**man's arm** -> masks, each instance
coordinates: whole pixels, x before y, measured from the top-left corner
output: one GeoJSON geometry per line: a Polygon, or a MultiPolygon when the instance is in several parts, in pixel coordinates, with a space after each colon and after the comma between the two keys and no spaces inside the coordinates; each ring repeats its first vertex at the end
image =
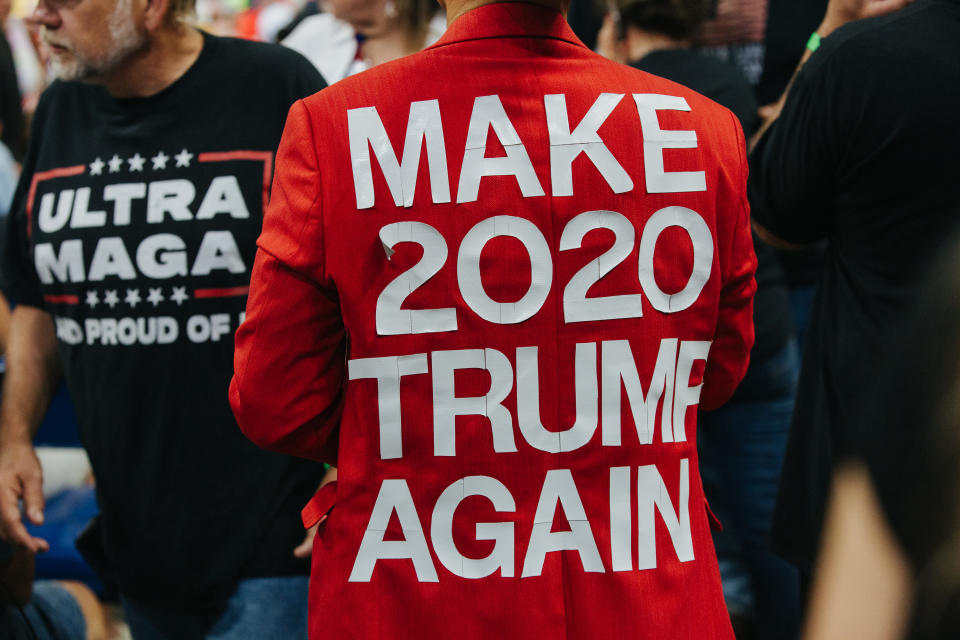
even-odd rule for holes
{"type": "Polygon", "coordinates": [[[833,184],[840,150],[836,147],[838,134],[844,127],[836,121],[835,101],[837,89],[836,73],[827,73],[822,64],[812,72],[805,66],[822,39],[849,22],[886,14],[906,6],[912,0],[830,0],[823,20],[816,31],[815,45],[805,50],[798,67],[780,100],[763,110],[765,121],[751,140],[751,161],[750,196],[754,211],[753,226],[759,237],[768,244],[784,249],[801,249],[816,243],[828,235],[834,199],[833,184]]]}
{"type": "Polygon", "coordinates": [[[230,387],[230,402],[242,432],[258,446],[283,453],[334,463],[345,373],[346,341],[336,290],[325,274],[319,176],[312,126],[305,105],[296,102],[290,113],[277,154],[277,166],[272,199],[264,220],[252,274],[245,321],[236,333],[234,377],[230,387]]]}
{"type": "MultiPolygon", "coordinates": [[[[815,31],[815,42],[828,36],[841,26],[857,20],[881,16],[899,10],[914,0],[831,0],[828,4],[823,20],[815,31]]],[[[762,107],[759,112],[763,123],[750,139],[749,149],[752,151],[766,132],[781,114],[786,99],[797,73],[809,59],[816,47],[807,46],[803,53],[791,80],[780,97],[775,103],[762,107]]]]}
{"type": "Polygon", "coordinates": [[[0,410],[0,535],[12,542],[28,548],[33,552],[48,550],[49,546],[45,540],[30,536],[21,520],[20,500],[30,521],[37,525],[42,524],[44,503],[42,488],[42,471],[32,445],[32,440],[47,409],[60,376],[60,367],[53,321],[48,313],[38,308],[20,304],[14,310],[11,317],[6,356],[7,369],[4,380],[0,410]]]}

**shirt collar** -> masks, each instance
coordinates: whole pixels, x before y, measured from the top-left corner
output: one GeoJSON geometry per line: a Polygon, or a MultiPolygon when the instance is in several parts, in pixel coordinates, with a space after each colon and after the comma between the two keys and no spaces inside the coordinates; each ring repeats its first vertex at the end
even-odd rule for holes
{"type": "Polygon", "coordinates": [[[586,47],[574,33],[561,13],[543,6],[524,2],[510,1],[500,1],[478,7],[460,16],[450,25],[442,38],[432,46],[437,47],[464,41],[490,38],[513,37],[542,37],[559,39],[582,47],[586,47]]]}

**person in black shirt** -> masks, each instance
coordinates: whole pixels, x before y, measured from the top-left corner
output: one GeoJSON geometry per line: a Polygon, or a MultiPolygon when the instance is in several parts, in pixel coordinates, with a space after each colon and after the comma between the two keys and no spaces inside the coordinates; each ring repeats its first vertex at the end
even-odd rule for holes
{"type": "Polygon", "coordinates": [[[769,239],[799,245],[829,239],[825,270],[816,296],[774,526],[773,541],[780,553],[809,572],[820,535],[826,498],[835,464],[850,453],[850,426],[859,419],[858,404],[873,382],[879,357],[909,336],[896,331],[905,311],[916,298],[920,275],[958,220],[956,205],[959,200],[960,96],[960,2],[956,0],[918,0],[895,14],[839,26],[859,16],[904,4],[883,0],[832,0],[819,33],[824,41],[799,71],[780,114],[752,154],[749,190],[755,223],[769,239]]]}
{"type": "Polygon", "coordinates": [[[6,293],[18,303],[12,317],[0,422],[0,530],[6,538],[40,552],[48,545],[24,529],[17,502],[21,498],[27,518],[36,525],[43,519],[40,469],[30,443],[61,370],[75,402],[81,438],[94,470],[101,519],[82,540],[86,554],[119,589],[127,620],[136,638],[290,638],[305,637],[308,563],[292,554],[304,535],[298,512],[318,487],[322,466],[261,451],[242,436],[228,406],[227,391],[232,371],[233,333],[243,318],[249,275],[271,179],[274,155],[290,105],[324,87],[322,78],[302,56],[282,47],[209,36],[185,24],[191,0],[85,0],[75,3],[41,0],[33,14],[59,79],[43,94],[35,115],[31,140],[8,225],[3,272],[6,293]]]}
{"type": "MultiPolygon", "coordinates": [[[[775,249],[753,238],[758,261],[754,318],[756,341],[751,352],[751,366],[733,398],[719,410],[699,414],[700,461],[707,495],[726,529],[714,534],[726,599],[739,638],[793,639],[799,628],[799,599],[797,570],[768,550],[770,527],[793,405],[798,363],[797,347],[793,338],[789,299],[775,249]]],[[[634,67],[674,81],[699,92],[732,110],[737,117],[749,137],[757,123],[757,106],[751,86],[736,67],[691,49],[691,36],[713,8],[702,0],[628,0],[607,20],[600,39],[604,51],[618,51],[634,67]]]]}

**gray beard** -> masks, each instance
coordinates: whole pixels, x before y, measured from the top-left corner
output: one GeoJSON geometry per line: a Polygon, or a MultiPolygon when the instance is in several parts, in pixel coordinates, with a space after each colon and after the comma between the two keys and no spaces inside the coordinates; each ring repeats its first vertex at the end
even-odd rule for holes
{"type": "Polygon", "coordinates": [[[71,60],[65,61],[55,55],[51,56],[50,69],[53,76],[62,80],[83,80],[112,71],[145,46],[147,38],[146,34],[138,31],[133,21],[131,0],[118,0],[108,22],[110,38],[110,46],[107,54],[98,59],[85,58],[74,52],[71,60]]]}

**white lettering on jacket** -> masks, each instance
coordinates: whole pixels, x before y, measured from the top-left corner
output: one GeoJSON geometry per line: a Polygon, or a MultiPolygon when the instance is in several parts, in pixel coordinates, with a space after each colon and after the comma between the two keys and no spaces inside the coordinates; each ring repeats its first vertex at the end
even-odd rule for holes
{"type": "MultiPolygon", "coordinates": [[[[422,147],[426,149],[432,204],[451,203],[447,147],[439,100],[411,102],[401,151],[399,155],[390,139],[399,140],[399,131],[388,132],[376,106],[347,109],[350,160],[358,211],[375,207],[374,157],[396,207],[411,207],[414,203],[422,147]]],[[[477,202],[482,178],[508,175],[515,180],[523,198],[544,196],[545,192],[528,154],[528,144],[523,141],[498,94],[475,97],[467,129],[458,181],[456,203],[477,202]],[[503,155],[489,157],[491,133],[504,151],[503,155]]],[[[599,130],[622,102],[624,94],[602,93],[576,126],[571,128],[566,94],[548,94],[543,97],[545,137],[549,145],[551,195],[574,196],[574,161],[583,153],[613,193],[626,193],[634,189],[634,181],[601,137],[599,130]]],[[[642,148],[645,188],[648,193],[695,192],[707,190],[705,171],[665,171],[664,150],[697,150],[698,140],[695,130],[665,130],[660,127],[658,111],[690,112],[691,108],[684,97],[656,94],[632,94],[636,108],[635,113],[643,141],[642,148]]],[[[683,157],[697,161],[700,154],[693,153],[683,157]]],[[[531,122],[528,113],[524,123],[531,122]]]]}

